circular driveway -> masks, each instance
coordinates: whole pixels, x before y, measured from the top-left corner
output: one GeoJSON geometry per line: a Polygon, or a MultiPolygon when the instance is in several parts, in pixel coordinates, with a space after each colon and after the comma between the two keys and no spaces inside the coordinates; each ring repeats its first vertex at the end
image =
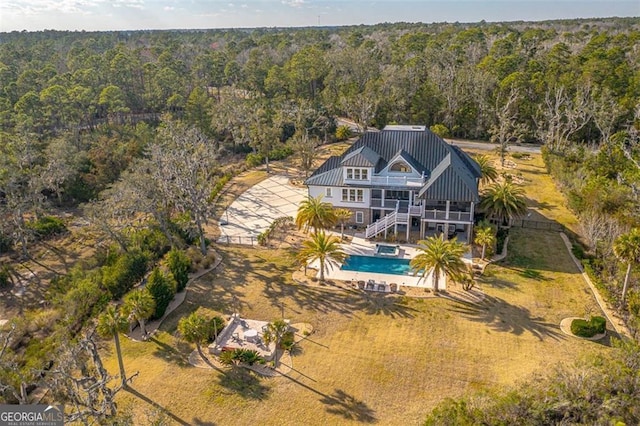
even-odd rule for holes
{"type": "Polygon", "coordinates": [[[264,231],[277,219],[281,217],[291,217],[295,219],[299,203],[307,197],[307,189],[295,187],[289,184],[289,177],[276,175],[269,178],[255,185],[240,195],[223,214],[220,219],[220,227],[221,235],[218,241],[224,243],[249,244],[257,244],[257,236],[264,231]]]}

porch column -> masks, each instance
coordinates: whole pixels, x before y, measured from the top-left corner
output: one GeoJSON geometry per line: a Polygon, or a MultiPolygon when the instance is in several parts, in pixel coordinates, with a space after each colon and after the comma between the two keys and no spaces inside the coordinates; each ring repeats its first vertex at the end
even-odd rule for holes
{"type": "Polygon", "coordinates": [[[425,220],[421,218],[420,223],[420,234],[419,239],[423,239],[424,237],[424,232],[425,220]]]}
{"type": "Polygon", "coordinates": [[[469,220],[470,222],[468,226],[469,226],[468,235],[468,243],[471,245],[473,241],[472,239],[473,237],[474,217],[474,202],[471,202],[470,207],[470,216],[469,220]]]}
{"type": "Polygon", "coordinates": [[[448,220],[449,219],[450,209],[450,202],[448,199],[446,202],[446,214],[445,218],[448,220]]]}
{"type": "Polygon", "coordinates": [[[385,189],[382,189],[381,192],[381,201],[382,205],[381,207],[385,208],[385,189]]]}

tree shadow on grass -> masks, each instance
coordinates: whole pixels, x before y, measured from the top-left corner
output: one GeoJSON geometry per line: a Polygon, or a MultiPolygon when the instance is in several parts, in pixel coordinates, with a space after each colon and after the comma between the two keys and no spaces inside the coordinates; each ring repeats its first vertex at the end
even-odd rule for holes
{"type": "Polygon", "coordinates": [[[193,420],[195,426],[215,426],[216,424],[214,422],[202,420],[201,419],[196,417],[193,420]]]}
{"type": "Polygon", "coordinates": [[[541,340],[548,337],[557,340],[565,339],[565,337],[561,332],[558,324],[553,324],[546,322],[540,317],[532,317],[528,309],[519,306],[515,306],[499,298],[490,296],[486,296],[485,300],[480,304],[473,304],[460,302],[450,310],[462,315],[468,319],[475,322],[483,323],[495,331],[512,333],[518,336],[528,332],[541,340]]]}
{"type": "MultiPolygon", "coordinates": [[[[326,410],[330,413],[341,416],[345,419],[357,421],[361,423],[373,423],[377,422],[374,409],[368,407],[365,402],[358,400],[344,391],[336,388],[331,395],[326,394],[288,375],[281,376],[304,388],[320,396],[320,402],[327,406],[326,410]]],[[[292,370],[311,380],[316,381],[296,370],[292,370]]]]}
{"type": "Polygon", "coordinates": [[[320,401],[327,406],[326,411],[330,413],[338,415],[348,420],[353,420],[362,423],[373,423],[377,422],[374,410],[367,406],[365,402],[359,400],[340,389],[335,389],[332,395],[325,395],[320,401]]]}
{"type": "Polygon", "coordinates": [[[160,341],[154,337],[152,337],[147,341],[153,343],[157,346],[154,350],[153,355],[166,361],[172,363],[179,365],[181,367],[192,367],[188,360],[188,355],[184,355],[191,352],[189,349],[187,352],[188,344],[178,342],[178,347],[177,348],[160,341]]]}
{"type": "Polygon", "coordinates": [[[262,383],[257,375],[251,371],[241,367],[234,367],[219,376],[219,385],[240,396],[245,399],[262,400],[266,399],[269,396],[271,389],[262,383]]]}
{"type": "MultiPolygon", "coordinates": [[[[127,393],[128,392],[151,405],[167,415],[174,421],[179,424],[187,426],[191,424],[176,415],[156,402],[140,392],[130,386],[123,388],[127,393]]],[[[213,422],[209,424],[214,425],[213,422]]]]}
{"type": "Polygon", "coordinates": [[[310,309],[322,313],[337,312],[351,318],[357,312],[364,312],[371,315],[381,314],[394,318],[413,318],[415,309],[401,304],[397,296],[393,296],[350,291],[314,288],[301,285],[296,286],[283,283],[267,282],[264,288],[263,293],[273,306],[280,307],[283,300],[287,300],[287,309],[294,309],[293,307],[300,309],[310,309]]]}

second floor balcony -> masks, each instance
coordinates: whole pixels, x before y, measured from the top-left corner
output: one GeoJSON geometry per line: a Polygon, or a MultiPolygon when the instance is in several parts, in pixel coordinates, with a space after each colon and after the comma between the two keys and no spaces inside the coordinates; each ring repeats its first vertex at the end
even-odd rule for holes
{"type": "Polygon", "coordinates": [[[383,187],[387,186],[392,187],[406,187],[419,188],[423,186],[425,182],[425,178],[421,177],[416,178],[401,176],[372,176],[370,181],[372,186],[378,186],[383,187]]]}

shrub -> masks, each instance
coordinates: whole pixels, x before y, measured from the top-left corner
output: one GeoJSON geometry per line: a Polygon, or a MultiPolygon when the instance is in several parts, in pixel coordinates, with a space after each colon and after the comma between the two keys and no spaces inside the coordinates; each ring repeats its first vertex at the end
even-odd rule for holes
{"type": "Polygon", "coordinates": [[[60,234],[66,231],[66,227],[64,223],[61,219],[55,217],[49,216],[45,216],[33,222],[27,223],[27,227],[35,233],[36,237],[40,239],[49,237],[60,234]]]}
{"type": "Polygon", "coordinates": [[[509,229],[507,228],[498,228],[496,235],[496,253],[500,255],[503,251],[504,244],[506,239],[508,235],[509,229]]]}
{"type": "Polygon", "coordinates": [[[577,243],[573,243],[571,249],[573,254],[577,259],[581,260],[586,258],[584,249],[581,245],[577,243]]]}
{"type": "Polygon", "coordinates": [[[335,134],[338,141],[342,141],[347,139],[352,136],[351,135],[351,131],[349,127],[345,125],[341,125],[336,128],[336,130],[335,134]]]}
{"type": "Polygon", "coordinates": [[[146,228],[135,232],[132,236],[132,240],[136,247],[141,251],[148,251],[153,254],[154,259],[158,259],[170,250],[170,243],[165,234],[158,229],[150,228],[146,228]]]}
{"type": "Polygon", "coordinates": [[[264,157],[260,154],[248,153],[245,159],[245,162],[248,167],[256,167],[260,165],[264,162],[264,157]]]}
{"type": "Polygon", "coordinates": [[[12,248],[13,244],[11,237],[1,232],[0,233],[0,253],[6,253],[12,248]]]}
{"type": "Polygon", "coordinates": [[[9,274],[10,274],[8,266],[4,265],[0,268],[0,289],[8,288],[11,283],[11,279],[9,274]]]}
{"type": "Polygon", "coordinates": [[[289,350],[293,347],[295,343],[294,338],[294,333],[290,331],[286,333],[285,333],[280,341],[280,348],[285,350],[289,350]]]}
{"type": "Polygon", "coordinates": [[[219,359],[222,364],[227,365],[237,365],[239,362],[235,353],[235,350],[225,350],[220,354],[219,359]]]}
{"type": "Polygon", "coordinates": [[[192,265],[192,260],[182,251],[175,248],[166,253],[164,264],[173,276],[176,283],[176,291],[181,292],[186,286],[189,279],[188,275],[192,265]]]}
{"type": "Polygon", "coordinates": [[[176,291],[176,287],[175,280],[170,276],[162,272],[159,268],[155,268],[150,275],[146,284],[146,288],[153,298],[155,302],[155,309],[150,319],[157,319],[162,317],[171,301],[172,301],[176,291]]]}
{"type": "Polygon", "coordinates": [[[146,272],[148,259],[146,255],[140,252],[128,252],[118,256],[117,260],[112,265],[102,267],[102,284],[110,293],[113,299],[119,299],[137,283],[143,277],[146,272]]]}
{"type": "Polygon", "coordinates": [[[186,244],[191,245],[197,241],[198,237],[198,230],[193,224],[191,220],[190,216],[188,212],[184,212],[173,217],[171,222],[169,226],[170,230],[173,234],[177,234],[186,244]]]}
{"type": "Polygon", "coordinates": [[[275,161],[284,159],[290,156],[294,153],[293,149],[289,146],[285,145],[277,149],[272,150],[269,154],[269,159],[275,161]]]}
{"type": "Polygon", "coordinates": [[[223,364],[228,365],[237,365],[243,363],[251,366],[256,363],[264,364],[264,360],[257,351],[253,350],[246,349],[242,349],[238,348],[231,351],[226,351],[222,352],[220,356],[220,360],[223,364]]]}
{"type": "Polygon", "coordinates": [[[83,278],[76,280],[70,284],[71,287],[60,301],[60,305],[64,308],[65,313],[66,323],[72,330],[78,330],[84,323],[89,318],[102,310],[108,303],[110,298],[110,294],[99,286],[95,279],[89,278],[83,278]]]}
{"type": "Polygon", "coordinates": [[[452,135],[451,134],[448,128],[445,125],[438,123],[431,126],[430,125],[430,130],[434,133],[442,138],[450,137],[452,135]]]}
{"type": "Polygon", "coordinates": [[[511,157],[517,160],[528,160],[530,159],[530,155],[526,153],[518,152],[512,152],[514,153],[510,153],[511,157]]]}
{"type": "Polygon", "coordinates": [[[606,320],[604,317],[598,316],[593,316],[595,317],[591,317],[590,322],[596,334],[601,334],[605,332],[606,330],[606,320]]]}
{"type": "Polygon", "coordinates": [[[596,334],[592,327],[590,322],[583,319],[574,319],[571,324],[571,331],[574,335],[582,337],[592,337],[596,334]]]}
{"type": "Polygon", "coordinates": [[[212,342],[220,333],[223,329],[225,326],[225,322],[221,317],[217,316],[214,317],[210,319],[210,329],[209,342],[212,342]]]}
{"type": "Polygon", "coordinates": [[[232,174],[230,173],[226,173],[221,177],[219,178],[211,192],[209,199],[210,202],[213,202],[224,187],[230,180],[232,178],[232,174]]]}
{"type": "Polygon", "coordinates": [[[606,321],[604,317],[599,316],[591,317],[589,321],[582,319],[576,319],[572,321],[571,326],[571,331],[574,335],[582,337],[590,338],[597,334],[601,334],[605,332],[606,328],[606,321]]]}

